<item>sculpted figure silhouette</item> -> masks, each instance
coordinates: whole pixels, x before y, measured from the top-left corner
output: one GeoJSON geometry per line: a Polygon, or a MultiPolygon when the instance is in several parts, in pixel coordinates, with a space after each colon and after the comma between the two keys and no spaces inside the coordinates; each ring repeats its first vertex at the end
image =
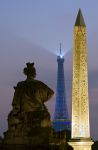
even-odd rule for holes
{"type": "Polygon", "coordinates": [[[36,144],[40,144],[48,142],[49,137],[51,129],[51,126],[50,115],[44,103],[45,102],[49,100],[54,93],[47,85],[40,81],[36,80],[35,81],[36,74],[36,70],[34,66],[34,63],[26,63],[27,67],[25,67],[23,71],[24,73],[27,77],[25,81],[22,81],[18,83],[16,87],[14,87],[15,90],[13,99],[12,104],[12,111],[9,113],[8,118],[8,130],[3,134],[5,135],[4,142],[8,144],[28,144],[31,140],[31,143],[36,144]]]}

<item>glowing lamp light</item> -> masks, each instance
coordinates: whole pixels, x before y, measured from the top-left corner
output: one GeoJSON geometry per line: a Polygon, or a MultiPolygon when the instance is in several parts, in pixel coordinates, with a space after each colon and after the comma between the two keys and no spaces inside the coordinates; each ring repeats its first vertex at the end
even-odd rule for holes
{"type": "Polygon", "coordinates": [[[60,58],[63,58],[63,55],[60,55],[60,58]]]}

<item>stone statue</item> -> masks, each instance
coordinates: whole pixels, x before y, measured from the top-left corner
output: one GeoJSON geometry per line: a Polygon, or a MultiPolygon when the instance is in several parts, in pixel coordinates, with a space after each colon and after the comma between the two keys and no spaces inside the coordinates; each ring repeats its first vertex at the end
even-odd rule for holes
{"type": "Polygon", "coordinates": [[[28,143],[35,144],[42,144],[47,143],[50,135],[51,127],[50,115],[44,103],[45,102],[49,100],[54,93],[47,85],[40,81],[36,80],[35,81],[36,74],[36,70],[34,67],[34,63],[27,63],[26,66],[28,67],[24,68],[24,73],[27,77],[28,78],[24,81],[18,83],[16,87],[14,87],[15,91],[12,104],[12,111],[9,113],[8,118],[8,128],[7,132],[4,133],[4,143],[9,144],[30,144],[28,143]]]}

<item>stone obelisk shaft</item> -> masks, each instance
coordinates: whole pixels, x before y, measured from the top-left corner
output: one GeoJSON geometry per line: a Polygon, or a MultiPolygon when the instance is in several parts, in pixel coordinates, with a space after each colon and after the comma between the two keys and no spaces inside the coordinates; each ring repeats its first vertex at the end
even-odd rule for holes
{"type": "Polygon", "coordinates": [[[87,63],[87,59],[86,40],[86,28],[84,20],[80,8],[79,10],[75,24],[74,29],[74,45],[73,64],[73,74],[72,93],[72,130],[71,139],[69,143],[73,148],[75,150],[91,150],[91,146],[93,143],[90,137],[90,131],[89,112],[89,107],[88,88],[88,74],[87,63]]]}
{"type": "Polygon", "coordinates": [[[73,76],[72,93],[72,138],[84,137],[86,138],[90,137],[89,122],[89,112],[88,95],[88,78],[87,59],[86,42],[86,28],[81,11],[79,11],[76,21],[74,29],[74,47],[73,64],[73,76]]]}

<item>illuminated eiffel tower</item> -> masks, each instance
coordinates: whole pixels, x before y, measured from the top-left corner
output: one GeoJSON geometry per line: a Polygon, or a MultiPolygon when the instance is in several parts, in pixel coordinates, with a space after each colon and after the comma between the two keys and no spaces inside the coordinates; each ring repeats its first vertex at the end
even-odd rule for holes
{"type": "Polygon", "coordinates": [[[53,122],[52,121],[53,128],[56,132],[60,132],[66,130],[70,130],[70,120],[69,120],[67,107],[66,100],[65,87],[64,72],[64,65],[63,67],[64,61],[64,56],[62,55],[61,48],[61,43],[60,45],[60,53],[58,57],[57,58],[58,66],[57,81],[57,86],[56,97],[56,101],[55,110],[53,122]]]}

